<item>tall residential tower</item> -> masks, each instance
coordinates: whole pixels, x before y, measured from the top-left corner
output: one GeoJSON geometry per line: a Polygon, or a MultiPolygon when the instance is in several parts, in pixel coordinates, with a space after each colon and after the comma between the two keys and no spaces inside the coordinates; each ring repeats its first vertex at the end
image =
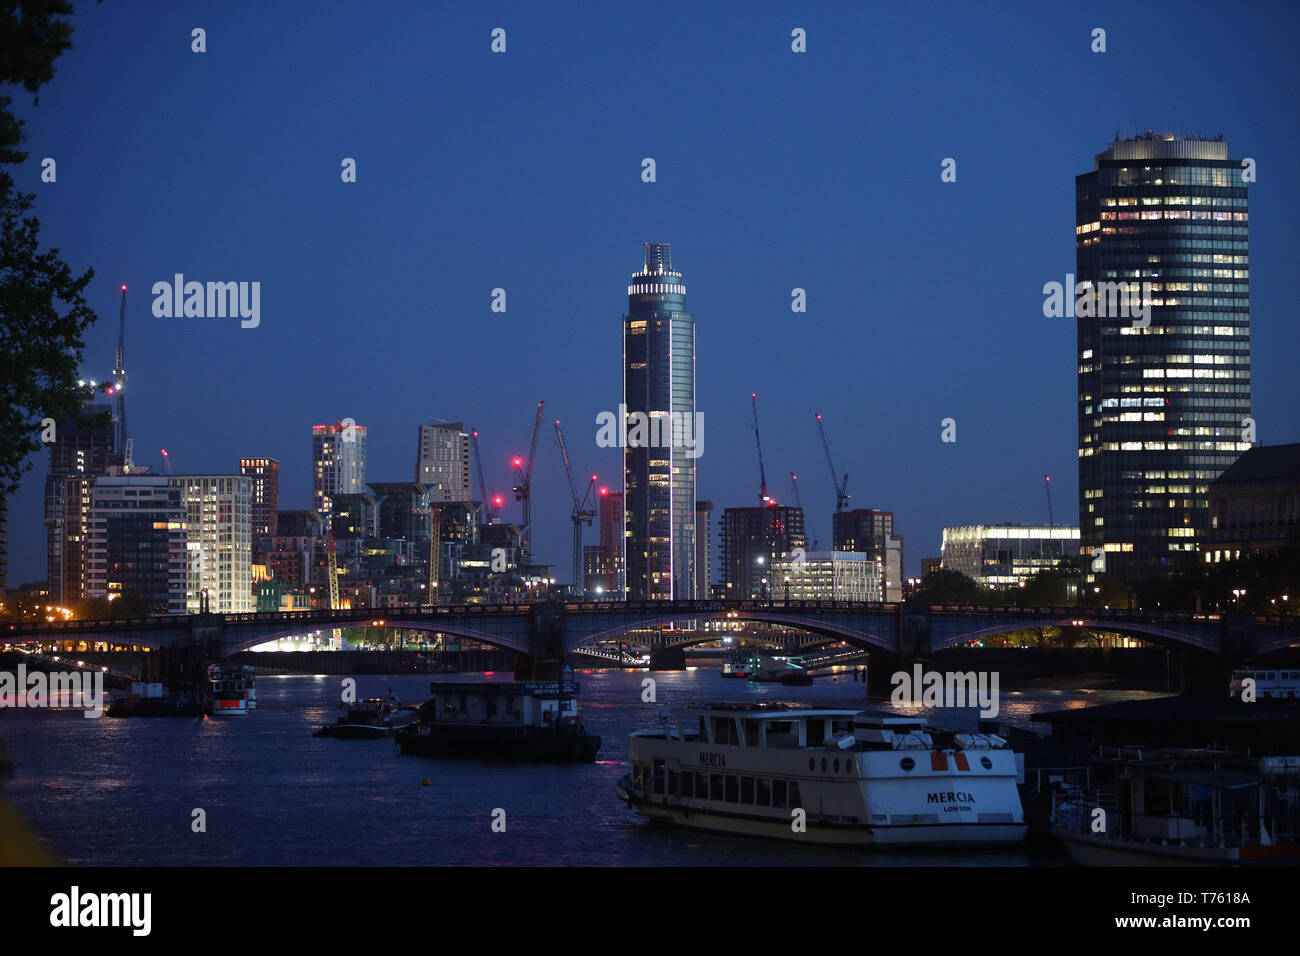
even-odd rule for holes
{"type": "Polygon", "coordinates": [[[623,319],[624,403],[624,499],[625,509],[624,568],[628,599],[690,599],[695,592],[696,534],[696,459],[703,446],[695,412],[695,336],[693,315],[685,311],[685,288],[680,274],[673,271],[669,243],[646,243],[643,270],[634,275],[628,289],[628,309],[623,319]]]}
{"type": "Polygon", "coordinates": [[[1250,446],[1247,425],[1251,412],[1248,172],[1241,161],[1230,159],[1226,141],[1150,134],[1115,142],[1096,158],[1096,169],[1076,177],[1077,286],[1100,291],[1099,283],[1140,283],[1149,311],[1144,315],[1079,315],[1077,320],[1080,531],[1086,571],[1093,566],[1096,549],[1104,551],[1105,570],[1129,581],[1156,574],[1192,558],[1209,523],[1207,486],[1250,446]]]}
{"type": "Polygon", "coordinates": [[[366,489],[366,448],[367,428],[347,420],[335,425],[313,425],[313,509],[325,515],[332,510],[333,495],[364,493],[366,489]]]}

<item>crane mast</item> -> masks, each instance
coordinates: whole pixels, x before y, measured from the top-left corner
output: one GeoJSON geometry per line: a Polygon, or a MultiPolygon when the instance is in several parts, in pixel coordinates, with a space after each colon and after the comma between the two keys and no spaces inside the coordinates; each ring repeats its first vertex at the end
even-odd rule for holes
{"type": "Polygon", "coordinates": [[[516,485],[513,490],[517,501],[521,501],[522,523],[521,548],[520,565],[527,563],[531,560],[531,481],[540,427],[542,420],[544,401],[539,401],[532,436],[529,454],[526,463],[518,457],[514,459],[516,485]]]}
{"type": "Polygon", "coordinates": [[[770,500],[767,493],[764,464],[761,448],[761,442],[759,431],[756,398],[756,393],[751,393],[751,399],[753,414],[753,420],[760,471],[760,483],[759,500],[762,505],[766,505],[770,500]]]}
{"type": "Polygon", "coordinates": [[[848,477],[847,471],[844,473],[842,479],[837,477],[836,470],[825,434],[821,414],[816,414],[815,418],[836,492],[836,513],[842,512],[848,505],[850,496],[846,492],[848,477]]]}
{"type": "Polygon", "coordinates": [[[1054,518],[1051,494],[1050,485],[1051,480],[1050,475],[1044,474],[1043,476],[1045,487],[1049,512],[1049,528],[1054,527],[1054,518]]]}
{"type": "Polygon", "coordinates": [[[582,580],[582,524],[591,525],[595,515],[594,498],[591,507],[587,504],[593,493],[597,479],[597,475],[592,475],[583,496],[579,498],[564,437],[558,420],[555,420],[555,429],[570,490],[573,503],[571,518],[573,525],[573,585],[577,594],[582,594],[585,590],[582,580]]]}
{"type": "Polygon", "coordinates": [[[484,477],[481,452],[480,452],[477,429],[471,429],[471,436],[474,458],[476,463],[480,494],[482,501],[485,515],[487,519],[484,523],[489,523],[497,517],[497,505],[495,492],[488,487],[484,477]]]}
{"type": "Polygon", "coordinates": [[[126,419],[124,397],[124,389],[127,379],[124,363],[125,316],[127,288],[124,283],[121,287],[121,301],[119,323],[119,341],[115,356],[115,364],[113,375],[115,398],[114,408],[115,430],[115,450],[124,456],[123,465],[128,475],[133,467],[133,458],[129,442],[126,419]]]}

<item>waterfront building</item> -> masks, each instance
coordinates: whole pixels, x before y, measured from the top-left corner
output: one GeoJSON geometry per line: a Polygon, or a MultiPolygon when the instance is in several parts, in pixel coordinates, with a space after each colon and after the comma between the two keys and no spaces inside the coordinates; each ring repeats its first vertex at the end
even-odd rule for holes
{"type": "Polygon", "coordinates": [[[172,485],[167,477],[150,475],[108,475],[93,479],[86,556],[86,597],[113,600],[129,593],[146,601],[150,614],[186,613],[188,519],[179,488],[172,485]]]}
{"type": "Polygon", "coordinates": [[[693,315],[686,311],[686,290],[681,274],[673,271],[669,243],[645,243],[643,270],[634,274],[627,288],[628,306],[623,321],[624,420],[619,423],[627,432],[624,453],[625,536],[622,559],[627,597],[634,600],[689,599],[695,592],[696,528],[695,523],[696,451],[689,447],[702,440],[695,423],[695,331],[693,315]]]}
{"type": "Polygon", "coordinates": [[[196,613],[204,607],[214,613],[242,613],[254,610],[251,567],[251,511],[253,479],[237,475],[176,475],[166,477],[171,486],[180,490],[182,503],[186,511],[188,564],[186,602],[189,613],[196,613]]]}
{"type": "Polygon", "coordinates": [[[831,550],[780,554],[775,561],[774,587],[773,596],[778,599],[791,600],[882,601],[880,565],[864,552],[831,550]]]}
{"type": "Polygon", "coordinates": [[[1130,581],[1166,571],[1192,560],[1210,525],[1208,487],[1250,444],[1251,389],[1248,185],[1241,160],[1231,158],[1226,141],[1150,133],[1131,139],[1117,139],[1095,158],[1095,169],[1076,177],[1076,287],[1093,296],[1096,308],[1077,309],[1079,512],[1082,553],[1104,552],[1106,571],[1130,581]],[[1147,314],[1135,316],[1113,300],[1117,282],[1134,282],[1147,314]]]}
{"type": "Polygon", "coordinates": [[[943,528],[942,567],[946,570],[955,570],[990,588],[999,589],[1019,586],[1041,571],[1061,567],[1064,560],[1074,560],[1078,553],[1080,529],[1076,528],[1002,524],[949,527],[943,528]]]}

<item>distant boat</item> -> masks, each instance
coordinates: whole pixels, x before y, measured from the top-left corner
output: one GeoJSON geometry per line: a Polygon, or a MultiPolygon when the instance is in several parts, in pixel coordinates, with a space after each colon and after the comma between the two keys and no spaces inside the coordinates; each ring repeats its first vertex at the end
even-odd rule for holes
{"type": "Polygon", "coordinates": [[[341,739],[376,739],[393,736],[395,730],[419,720],[419,711],[415,707],[403,707],[396,698],[373,698],[347,705],[347,712],[334,723],[322,727],[314,733],[313,737],[329,737],[341,739]]]}
{"type": "Polygon", "coordinates": [[[208,706],[208,714],[215,716],[242,715],[256,708],[255,671],[253,666],[224,663],[209,665],[208,672],[210,695],[208,706]]]}
{"type": "Polygon", "coordinates": [[[418,722],[399,729],[394,735],[402,754],[422,756],[467,756],[540,761],[593,762],[599,749],[601,737],[587,733],[582,720],[577,684],[570,678],[547,682],[431,682],[430,689],[434,697],[420,707],[418,722]]]}

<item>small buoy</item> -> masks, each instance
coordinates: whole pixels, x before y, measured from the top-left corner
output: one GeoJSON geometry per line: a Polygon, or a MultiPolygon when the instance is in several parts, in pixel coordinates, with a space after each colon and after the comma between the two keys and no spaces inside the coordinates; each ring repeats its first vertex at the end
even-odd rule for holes
{"type": "Polygon", "coordinates": [[[424,786],[428,786],[432,784],[429,778],[423,778],[421,785],[424,786]]]}

